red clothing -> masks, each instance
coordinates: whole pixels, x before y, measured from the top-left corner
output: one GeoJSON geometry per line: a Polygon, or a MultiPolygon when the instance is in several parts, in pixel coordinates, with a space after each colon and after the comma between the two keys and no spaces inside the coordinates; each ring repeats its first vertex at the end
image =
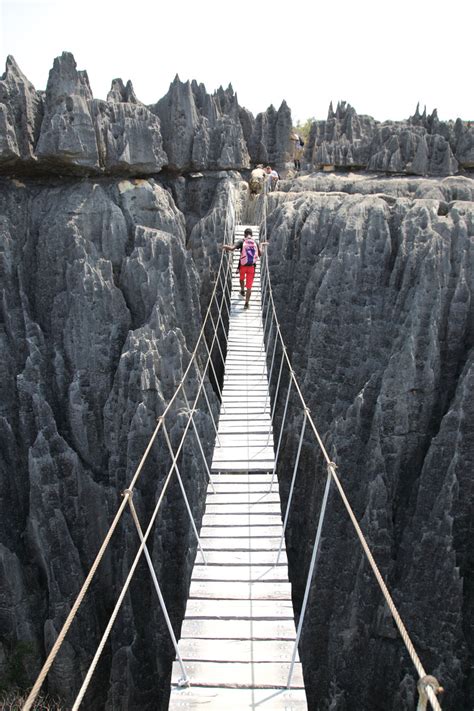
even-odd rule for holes
{"type": "Polygon", "coordinates": [[[251,266],[246,266],[240,265],[239,273],[240,282],[245,281],[245,285],[247,289],[251,289],[253,284],[255,273],[255,265],[251,266]]]}

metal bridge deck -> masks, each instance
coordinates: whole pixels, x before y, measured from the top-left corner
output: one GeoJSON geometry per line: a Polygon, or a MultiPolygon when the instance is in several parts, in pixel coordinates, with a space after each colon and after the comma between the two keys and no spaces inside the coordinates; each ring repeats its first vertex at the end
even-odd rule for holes
{"type": "MultiPolygon", "coordinates": [[[[244,309],[235,268],[240,254],[235,250],[229,334],[219,432],[212,463],[212,475],[216,493],[209,487],[200,538],[208,562],[205,566],[199,553],[194,567],[189,597],[178,648],[192,686],[179,688],[181,672],[178,662],[174,662],[169,709],[175,710],[204,708],[213,711],[253,709],[283,711],[307,709],[301,665],[297,657],[290,690],[286,689],[295,636],[295,629],[284,543],[278,566],[276,562],[282,529],[280,501],[277,481],[270,492],[271,475],[274,465],[274,456],[260,298],[260,276],[258,267],[248,311],[244,309]]],[[[237,226],[234,239],[242,238],[244,226],[237,226]]],[[[252,227],[254,235],[258,238],[258,228],[252,227]]]]}

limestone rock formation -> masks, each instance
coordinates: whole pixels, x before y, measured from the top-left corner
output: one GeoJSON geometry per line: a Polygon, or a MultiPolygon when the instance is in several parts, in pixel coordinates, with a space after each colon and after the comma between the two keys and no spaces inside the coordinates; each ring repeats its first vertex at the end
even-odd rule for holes
{"type": "MultiPolygon", "coordinates": [[[[376,559],[427,670],[441,679],[446,691],[442,705],[447,710],[472,708],[474,700],[472,661],[474,642],[472,622],[474,569],[471,548],[474,495],[471,481],[474,353],[474,181],[469,178],[374,180],[349,178],[337,180],[319,175],[303,189],[302,179],[297,188],[269,196],[269,256],[279,319],[292,362],[307,402],[376,559]]],[[[412,709],[415,705],[415,674],[337,492],[333,486],[325,521],[321,549],[311,593],[300,653],[302,657],[310,709],[412,709]]],[[[307,435],[304,442],[287,542],[294,598],[300,606],[319,514],[326,473],[314,439],[307,435]]],[[[298,444],[303,415],[291,398],[279,470],[283,500],[287,501],[292,459],[298,444]]],[[[278,418],[282,417],[286,383],[279,397],[278,418]]]]}
{"type": "Polygon", "coordinates": [[[12,58],[8,58],[6,71],[0,83],[0,164],[5,172],[12,169],[22,172],[35,167],[43,173],[53,168],[59,172],[86,174],[95,173],[143,175],[159,173],[167,163],[167,157],[163,149],[159,118],[139,102],[130,81],[125,87],[121,79],[114,80],[107,101],[93,99],[86,72],[77,71],[74,57],[65,51],[61,56],[55,59],[44,98],[38,94],[21,72],[12,58]]]}
{"type": "Polygon", "coordinates": [[[264,112],[257,115],[248,141],[249,151],[253,164],[268,164],[281,170],[291,156],[290,138],[292,127],[291,111],[284,100],[277,111],[272,105],[264,112]]]}
{"type": "MultiPolygon", "coordinates": [[[[93,98],[86,71],[78,71],[72,53],[65,52],[55,59],[45,92],[37,92],[20,70],[12,57],[8,57],[5,73],[0,81],[0,172],[29,172],[35,166],[40,173],[53,170],[70,175],[156,175],[168,166],[172,175],[200,171],[244,170],[258,163],[269,164],[282,171],[293,157],[289,138],[292,128],[291,111],[284,100],[278,110],[272,106],[255,117],[246,109],[240,106],[232,85],[208,95],[205,86],[195,81],[182,83],[177,75],[165,97],[147,108],[137,97],[130,81],[125,85],[121,79],[114,79],[106,101],[93,98]]],[[[335,168],[439,176],[453,174],[474,168],[474,126],[468,121],[439,121],[436,110],[428,115],[417,110],[407,121],[381,123],[368,116],[359,115],[350,104],[339,102],[335,111],[331,103],[326,121],[313,122],[305,149],[304,164],[309,168],[335,168]]]]}
{"type": "Polygon", "coordinates": [[[96,130],[101,167],[108,173],[158,174],[168,161],[166,154],[163,150],[160,121],[147,107],[138,101],[130,80],[124,88],[122,80],[114,80],[106,102],[95,100],[91,103],[96,130]]]}
{"type": "Polygon", "coordinates": [[[189,81],[184,83],[176,76],[167,93],[151,110],[159,116],[161,123],[164,145],[171,169],[178,172],[206,169],[216,170],[227,169],[240,169],[248,166],[249,159],[239,119],[239,108],[236,96],[230,86],[224,98],[223,89],[211,97],[206,91],[204,85],[189,81]]]}
{"type": "Polygon", "coordinates": [[[305,158],[313,165],[330,165],[357,168],[368,165],[370,137],[374,129],[375,122],[371,117],[358,115],[353,107],[345,102],[340,102],[334,112],[332,102],[329,107],[327,121],[314,121],[310,131],[308,143],[305,149],[305,158]]]}
{"type": "Polygon", "coordinates": [[[91,109],[92,95],[86,71],[77,71],[75,59],[71,53],[65,52],[55,59],[50,73],[46,90],[43,122],[36,150],[36,154],[43,164],[80,167],[92,170],[99,170],[99,154],[91,109]]]}
{"type": "MultiPolygon", "coordinates": [[[[0,588],[0,680],[9,675],[9,657],[26,644],[30,650],[24,672],[30,684],[56,636],[96,554],[150,436],[184,372],[201,324],[200,281],[191,252],[186,247],[186,222],[168,190],[153,180],[41,181],[2,178],[0,196],[0,277],[3,291],[0,342],[1,445],[0,588]]],[[[149,574],[142,566],[125,600],[120,619],[84,703],[90,708],[166,708],[173,651],[149,574]]],[[[48,689],[71,705],[139,545],[129,513],[124,515],[94,585],[70,631],[59,660],[49,675],[48,689]]],[[[179,487],[174,480],[149,544],[172,621],[178,629],[183,613],[195,545],[179,487]]],[[[145,526],[161,489],[170,459],[164,440],[158,440],[151,451],[134,494],[135,506],[145,526]]],[[[208,285],[215,272],[219,234],[212,234],[212,225],[220,225],[232,189],[225,179],[214,181],[214,199],[195,201],[195,229],[204,218],[211,256],[201,247],[208,285]]],[[[196,441],[188,439],[182,458],[182,475],[196,519],[200,521],[207,482],[196,441]]],[[[214,435],[205,400],[197,405],[196,421],[207,457],[211,454],[214,435]]],[[[171,442],[177,446],[184,421],[185,398],[179,397],[167,421],[171,442]]],[[[186,384],[191,402],[199,376],[193,370],[186,384]]],[[[208,397],[215,408],[216,399],[208,384],[208,397]]],[[[198,362],[203,366],[204,348],[198,362]]]]}
{"type": "Polygon", "coordinates": [[[34,150],[38,139],[42,116],[42,102],[40,97],[33,86],[23,74],[12,56],[8,56],[6,62],[6,70],[0,80],[0,164],[15,166],[20,160],[29,165],[34,159],[34,150]]]}
{"type": "Polygon", "coordinates": [[[457,173],[460,168],[471,169],[473,158],[474,130],[469,124],[458,119],[455,123],[439,121],[436,110],[430,115],[420,114],[418,106],[414,115],[404,122],[378,122],[368,116],[359,116],[353,107],[345,102],[339,102],[335,112],[331,103],[326,121],[317,121],[312,124],[308,143],[305,149],[305,159],[309,165],[318,167],[331,166],[338,168],[365,169],[370,171],[419,175],[449,175],[457,173]]]}

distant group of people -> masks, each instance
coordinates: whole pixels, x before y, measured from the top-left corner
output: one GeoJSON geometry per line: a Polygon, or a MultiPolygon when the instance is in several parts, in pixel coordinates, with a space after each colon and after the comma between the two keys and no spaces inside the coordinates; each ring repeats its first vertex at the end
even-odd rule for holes
{"type": "Polygon", "coordinates": [[[275,190],[280,177],[277,171],[268,165],[264,168],[263,164],[259,164],[252,170],[249,185],[250,193],[254,195],[264,192],[266,193],[275,190]]]}
{"type": "MultiPolygon", "coordinates": [[[[249,182],[250,195],[256,195],[262,192],[267,193],[275,190],[280,179],[280,176],[277,170],[268,165],[264,168],[263,164],[259,164],[252,170],[249,182]]],[[[292,148],[291,152],[295,170],[297,172],[301,170],[301,162],[303,155],[305,142],[301,136],[294,130],[292,130],[289,139],[292,148]]]]}

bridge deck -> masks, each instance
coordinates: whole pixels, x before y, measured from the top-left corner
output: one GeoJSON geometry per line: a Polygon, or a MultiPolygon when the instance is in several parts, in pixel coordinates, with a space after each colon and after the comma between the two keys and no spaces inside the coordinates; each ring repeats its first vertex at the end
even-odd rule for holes
{"type": "MultiPolygon", "coordinates": [[[[204,519],[200,534],[207,561],[206,566],[198,554],[193,572],[189,598],[179,644],[180,653],[191,683],[189,688],[179,688],[181,672],[178,662],[174,662],[169,709],[205,708],[214,711],[226,709],[302,710],[307,708],[301,665],[297,658],[290,691],[286,689],[295,636],[295,628],[284,544],[278,565],[275,564],[282,530],[280,502],[277,483],[270,492],[271,473],[274,465],[274,456],[260,298],[260,278],[258,267],[249,307],[246,311],[234,268],[229,334],[219,432],[212,463],[215,494],[209,486],[204,519]]],[[[243,227],[236,229],[236,240],[243,235],[243,227]]],[[[234,267],[238,264],[239,253],[234,251],[234,267]]],[[[252,227],[254,235],[258,237],[258,228],[252,227]]]]}

